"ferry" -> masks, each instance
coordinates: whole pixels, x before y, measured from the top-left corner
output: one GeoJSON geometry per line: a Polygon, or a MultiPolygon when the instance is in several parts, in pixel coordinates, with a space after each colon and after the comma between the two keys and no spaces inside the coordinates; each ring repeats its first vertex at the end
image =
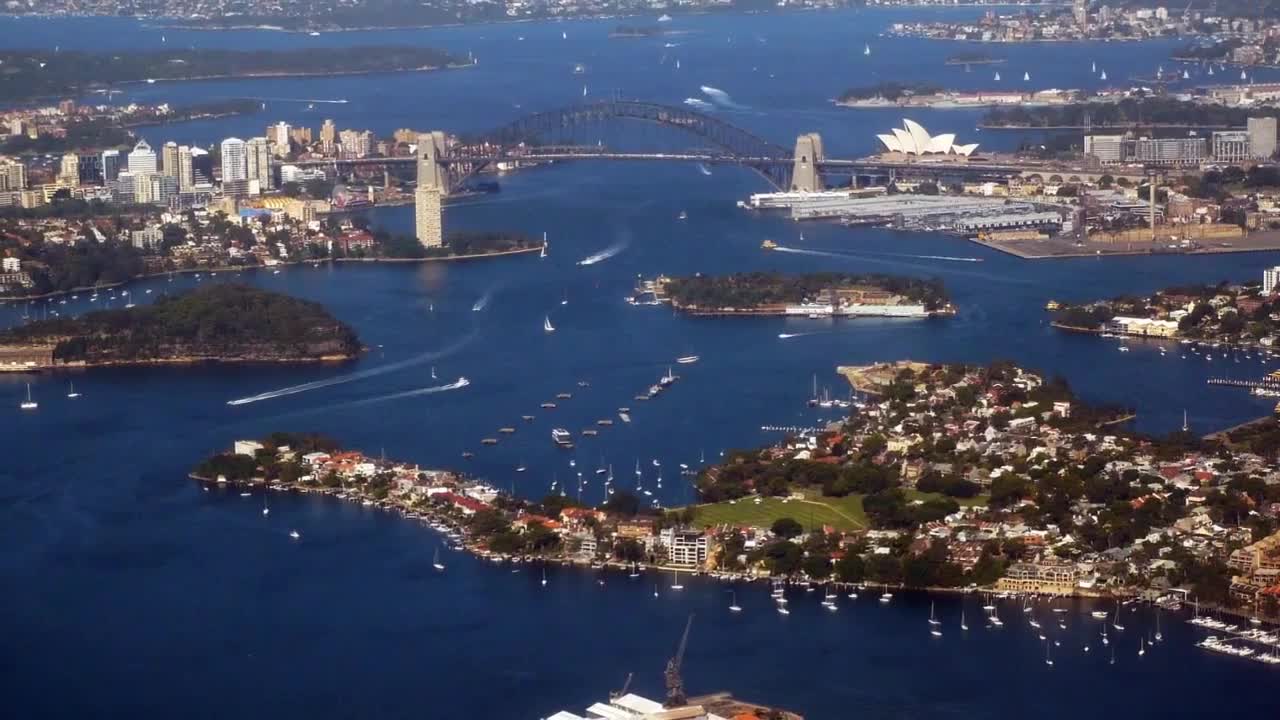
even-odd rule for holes
{"type": "Polygon", "coordinates": [[[778,247],[776,243],[770,239],[766,239],[761,243],[761,248],[767,250],[773,250],[778,247]]]}
{"type": "Polygon", "coordinates": [[[564,447],[571,447],[571,440],[572,436],[570,432],[561,428],[556,428],[551,431],[551,436],[553,441],[557,446],[564,447]]]}
{"type": "Polygon", "coordinates": [[[690,355],[677,358],[676,362],[679,364],[689,364],[696,363],[700,358],[696,355],[690,355]]]}

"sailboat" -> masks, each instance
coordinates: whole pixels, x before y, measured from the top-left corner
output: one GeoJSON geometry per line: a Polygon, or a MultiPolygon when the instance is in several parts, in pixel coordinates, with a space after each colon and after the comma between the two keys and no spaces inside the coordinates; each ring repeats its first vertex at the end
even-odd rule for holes
{"type": "Polygon", "coordinates": [[[1141,657],[1145,654],[1145,638],[1140,638],[1140,647],[1138,652],[1138,656],[1141,657]]]}
{"type": "Polygon", "coordinates": [[[1160,629],[1160,614],[1157,609],[1156,620],[1156,627],[1154,637],[1154,642],[1161,642],[1163,639],[1162,633],[1160,629]]]}
{"type": "Polygon", "coordinates": [[[673,583],[670,588],[677,591],[682,590],[684,586],[680,583],[677,572],[673,570],[673,583]]]}
{"type": "Polygon", "coordinates": [[[1002,79],[1001,78],[999,71],[996,71],[994,75],[994,80],[998,82],[1002,79]]]}
{"type": "Polygon", "coordinates": [[[544,588],[547,584],[547,580],[545,566],[542,570],[541,584],[544,588]]]}
{"type": "Polygon", "coordinates": [[[1246,71],[1242,70],[1240,76],[1240,80],[1242,81],[1246,81],[1247,79],[1247,75],[1246,71]]]}
{"type": "Polygon", "coordinates": [[[432,380],[434,380],[438,379],[437,377],[436,370],[435,366],[432,366],[430,375],[432,380]]]}
{"type": "Polygon", "coordinates": [[[550,321],[547,315],[544,319],[544,325],[543,327],[544,331],[549,333],[555,331],[555,328],[550,321]]]}
{"type": "Polygon", "coordinates": [[[1030,77],[1029,72],[1024,72],[1024,81],[1030,81],[1030,77]]]}
{"type": "Polygon", "coordinates": [[[567,288],[564,292],[564,294],[560,303],[563,306],[567,305],[569,301],[568,302],[567,293],[567,288]]]}
{"type": "Polygon", "coordinates": [[[935,627],[941,624],[936,618],[935,609],[935,605],[931,601],[931,611],[930,616],[928,621],[930,625],[935,627]]]}
{"type": "Polygon", "coordinates": [[[829,610],[834,611],[838,609],[836,602],[837,595],[833,594],[829,587],[825,592],[823,600],[821,604],[829,610]]]}
{"type": "Polygon", "coordinates": [[[270,514],[269,501],[268,496],[264,494],[264,506],[262,510],[262,515],[266,516],[270,514]]]}
{"type": "Polygon", "coordinates": [[[547,234],[545,231],[543,234],[543,240],[541,250],[539,255],[540,259],[545,259],[547,256],[547,251],[548,245],[547,234]]]}
{"type": "Polygon", "coordinates": [[[1210,66],[1207,73],[1209,76],[1213,76],[1215,74],[1212,66],[1210,66]]]}
{"type": "Polygon", "coordinates": [[[26,400],[20,403],[20,408],[24,410],[33,410],[38,408],[38,403],[32,399],[30,384],[28,383],[26,387],[27,393],[26,400]]]}
{"type": "Polygon", "coordinates": [[[445,569],[445,565],[441,562],[440,557],[439,547],[437,547],[434,553],[433,564],[433,568],[438,571],[442,571],[445,569]]]}
{"type": "Polygon", "coordinates": [[[1120,607],[1118,602],[1116,608],[1115,618],[1112,625],[1116,630],[1121,631],[1125,629],[1123,624],[1120,623],[1120,607]]]}
{"type": "Polygon", "coordinates": [[[583,88],[582,95],[584,97],[586,97],[588,93],[587,87],[585,84],[583,88]]]}
{"type": "Polygon", "coordinates": [[[675,65],[675,67],[678,71],[681,67],[681,64],[679,59],[677,58],[675,65]]]}
{"type": "Polygon", "coordinates": [[[732,612],[739,612],[743,609],[736,603],[736,591],[733,591],[732,594],[731,604],[728,609],[732,612]]]}
{"type": "Polygon", "coordinates": [[[562,30],[562,38],[563,40],[567,40],[567,32],[563,32],[562,30]]]}
{"type": "Polygon", "coordinates": [[[1095,61],[1091,63],[1091,70],[1092,74],[1097,72],[1097,68],[1096,61],[1095,61]]]}
{"type": "Polygon", "coordinates": [[[69,385],[69,390],[66,397],[72,399],[78,398],[82,395],[74,389],[74,384],[72,381],[69,385]]]}
{"type": "Polygon", "coordinates": [[[1107,74],[1105,70],[1103,70],[1100,75],[1100,80],[1107,80],[1107,74]]]}
{"type": "Polygon", "coordinates": [[[659,596],[658,586],[659,585],[655,584],[653,594],[654,598],[659,596]]]}
{"type": "Polygon", "coordinates": [[[1050,653],[1050,646],[1046,642],[1046,654],[1045,665],[1051,666],[1054,664],[1051,658],[1050,653]]]}
{"type": "Polygon", "coordinates": [[[1190,76],[1188,71],[1184,69],[1184,71],[1182,77],[1185,80],[1190,79],[1190,76]]]}
{"type": "Polygon", "coordinates": [[[965,617],[964,611],[962,608],[962,612],[960,626],[962,630],[967,631],[969,628],[966,622],[965,617]]]}
{"type": "Polygon", "coordinates": [[[290,531],[289,536],[293,539],[300,539],[301,535],[296,529],[290,531]]]}
{"type": "Polygon", "coordinates": [[[871,48],[870,50],[869,44],[864,44],[864,48],[863,55],[867,56],[871,55],[871,48]]]}

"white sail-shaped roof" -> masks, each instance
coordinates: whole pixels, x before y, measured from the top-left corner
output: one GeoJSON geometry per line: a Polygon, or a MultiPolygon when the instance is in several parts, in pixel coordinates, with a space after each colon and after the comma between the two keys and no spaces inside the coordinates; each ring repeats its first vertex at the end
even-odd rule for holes
{"type": "Polygon", "coordinates": [[[976,150],[979,144],[955,145],[955,133],[947,133],[932,137],[927,130],[917,122],[909,119],[903,119],[903,128],[892,128],[892,134],[880,134],[876,136],[890,152],[899,152],[909,155],[944,154],[954,154],[968,157],[976,150]]]}

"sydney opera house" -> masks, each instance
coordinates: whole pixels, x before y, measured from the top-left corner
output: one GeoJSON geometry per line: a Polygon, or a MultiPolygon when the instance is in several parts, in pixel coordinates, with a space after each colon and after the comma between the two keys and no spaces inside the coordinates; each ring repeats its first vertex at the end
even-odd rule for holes
{"type": "Polygon", "coordinates": [[[933,136],[920,124],[910,119],[903,119],[904,128],[892,128],[892,134],[878,134],[878,138],[890,153],[901,153],[909,156],[948,155],[968,157],[977,149],[979,144],[955,145],[955,134],[951,133],[933,136]]]}

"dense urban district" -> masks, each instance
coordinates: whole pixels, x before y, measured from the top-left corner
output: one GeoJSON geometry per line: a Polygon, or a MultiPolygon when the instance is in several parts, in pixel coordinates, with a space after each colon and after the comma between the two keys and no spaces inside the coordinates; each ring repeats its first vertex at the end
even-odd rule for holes
{"type": "Polygon", "coordinates": [[[681,509],[652,508],[607,475],[608,501],[598,507],[586,507],[560,492],[536,501],[520,499],[454,472],[374,459],[312,436],[276,435],[261,441],[243,441],[194,468],[193,477],[212,484],[259,484],[283,491],[323,492],[423,519],[480,555],[497,559],[549,560],[630,566],[645,564],[730,577],[827,581],[1087,596],[1145,597],[1172,607],[1186,600],[1275,615],[1280,594],[1280,465],[1280,425],[1271,420],[1208,442],[1181,431],[1163,439],[1133,435],[1116,423],[1129,415],[1120,408],[1091,407],[1073,396],[1064,379],[1048,379],[1006,363],[980,367],[902,362],[842,369],[860,397],[848,419],[763,449],[728,451],[718,463],[692,471],[702,503],[681,509]]]}

